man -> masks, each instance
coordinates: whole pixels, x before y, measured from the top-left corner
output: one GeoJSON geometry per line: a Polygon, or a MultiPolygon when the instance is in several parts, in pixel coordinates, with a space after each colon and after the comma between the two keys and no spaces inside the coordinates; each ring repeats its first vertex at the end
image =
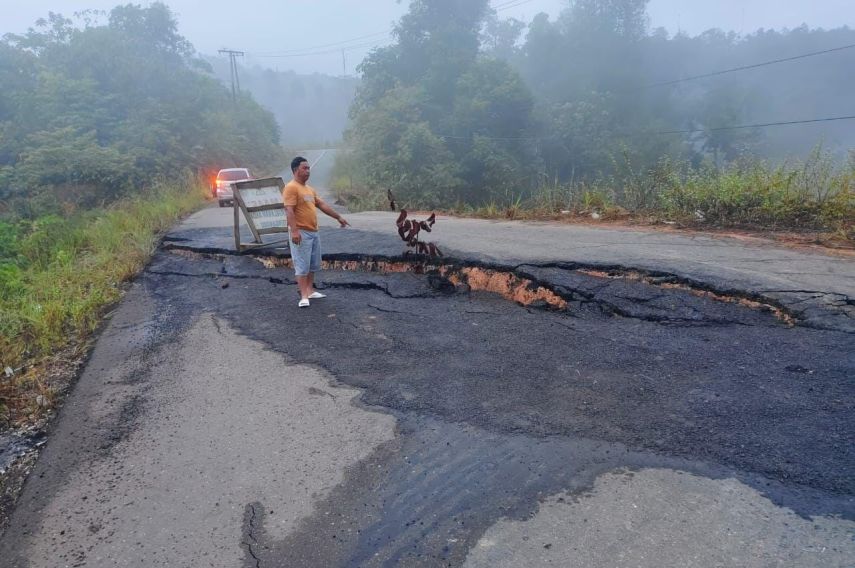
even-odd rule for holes
{"type": "Polygon", "coordinates": [[[283,200],[285,205],[290,237],[289,246],[301,297],[298,306],[302,308],[310,306],[310,299],[320,299],[326,296],[314,289],[314,275],[321,267],[321,253],[316,208],[338,221],[342,228],[349,226],[348,222],[321,199],[313,188],[305,184],[310,176],[310,165],[304,157],[295,157],[291,163],[293,178],[283,189],[283,200]]]}

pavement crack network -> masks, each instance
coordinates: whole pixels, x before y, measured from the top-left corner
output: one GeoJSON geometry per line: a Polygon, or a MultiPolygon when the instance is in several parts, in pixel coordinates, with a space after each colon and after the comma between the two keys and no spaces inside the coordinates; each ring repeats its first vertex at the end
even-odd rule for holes
{"type": "Polygon", "coordinates": [[[424,317],[420,315],[410,312],[385,308],[382,308],[373,304],[369,303],[368,306],[378,311],[385,313],[393,313],[406,315],[409,317],[424,317]]]}
{"type": "Polygon", "coordinates": [[[644,305],[660,299],[665,298],[665,294],[659,294],[649,297],[640,297],[631,295],[623,294],[615,294],[615,297],[624,300],[634,303],[640,304],[644,305]]]}
{"type": "Polygon", "coordinates": [[[841,305],[855,305],[855,298],[850,297],[845,294],[834,292],[827,292],[811,290],[764,290],[760,293],[767,294],[771,293],[782,294],[809,294],[813,296],[798,301],[804,301],[815,300],[821,298],[832,298],[841,305]]]}
{"type": "Polygon", "coordinates": [[[576,327],[570,324],[566,323],[563,322],[559,320],[556,320],[552,322],[552,323],[559,326],[578,333],[579,331],[576,327]]]}
{"type": "Polygon", "coordinates": [[[255,548],[258,544],[256,533],[258,528],[256,524],[258,515],[257,508],[260,509],[261,503],[246,504],[244,519],[244,526],[243,537],[240,544],[245,548],[252,560],[251,564],[254,563],[255,568],[260,568],[261,564],[261,559],[257,554],[255,548]]]}
{"type": "Polygon", "coordinates": [[[296,284],[292,281],[287,279],[281,279],[273,277],[256,275],[247,275],[229,274],[208,272],[198,273],[187,273],[178,271],[158,270],[149,270],[148,273],[156,275],[195,278],[207,278],[211,279],[220,278],[226,278],[242,280],[264,280],[274,284],[296,284]]]}
{"type": "Polygon", "coordinates": [[[336,315],[331,319],[333,319],[343,325],[349,325],[355,329],[358,330],[363,330],[363,328],[355,323],[348,320],[342,319],[340,316],[336,315]]]}
{"type": "Polygon", "coordinates": [[[801,290],[797,289],[793,290],[780,290],[772,289],[770,290],[761,290],[760,293],[797,293],[812,294],[823,295],[834,294],[830,292],[819,291],[815,290],[801,290]]]}
{"type": "Polygon", "coordinates": [[[798,305],[803,303],[815,301],[818,298],[815,296],[813,297],[809,297],[791,301],[790,300],[789,305],[791,308],[798,305]]]}
{"type": "MultiPolygon", "coordinates": [[[[348,255],[344,258],[333,256],[323,261],[323,269],[345,272],[363,272],[381,276],[409,272],[422,275],[438,275],[452,291],[486,291],[496,293],[523,306],[541,307],[545,305],[566,312],[569,304],[595,304],[604,314],[669,325],[750,325],[735,318],[710,318],[702,310],[695,310],[700,318],[675,318],[667,314],[639,314],[610,300],[611,295],[618,302],[629,302],[639,305],[650,305],[667,296],[666,290],[681,290],[713,301],[740,304],[747,308],[769,311],[778,319],[789,325],[797,324],[798,315],[787,307],[787,303],[761,294],[741,292],[733,289],[723,290],[673,274],[614,265],[594,266],[570,262],[519,263],[514,268],[479,262],[463,262],[450,260],[434,263],[437,259],[405,259],[348,255]],[[545,269],[555,269],[588,278],[582,286],[552,282],[537,272],[545,269]],[[650,297],[628,293],[612,285],[620,281],[661,288],[650,297]]],[[[381,279],[366,279],[324,282],[324,288],[363,290],[377,290],[394,299],[425,298],[444,291],[431,283],[432,292],[401,294],[381,279]]],[[[153,271],[154,274],[207,278],[265,279],[274,284],[295,284],[289,279],[249,274],[190,274],[177,271],[153,271]]],[[[287,268],[291,259],[275,256],[252,256],[268,269],[287,268]]],[[[212,258],[211,254],[182,252],[190,258],[212,258]]],[[[850,301],[844,295],[835,295],[835,304],[850,301]]]]}
{"type": "Polygon", "coordinates": [[[216,330],[219,335],[222,335],[222,330],[219,321],[215,315],[214,314],[210,314],[211,319],[214,325],[216,330]]]}

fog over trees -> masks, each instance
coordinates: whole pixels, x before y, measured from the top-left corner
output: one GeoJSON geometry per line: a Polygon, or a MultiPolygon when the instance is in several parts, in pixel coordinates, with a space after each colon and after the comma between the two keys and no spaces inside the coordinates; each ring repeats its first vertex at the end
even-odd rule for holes
{"type": "Polygon", "coordinates": [[[546,187],[607,181],[625,206],[650,205],[644,200],[626,200],[623,187],[634,177],[658,174],[660,179],[701,169],[720,170],[758,158],[774,165],[805,158],[816,146],[842,165],[855,145],[853,120],[748,129],[740,126],[855,115],[852,99],[854,51],[855,31],[849,28],[760,31],[744,36],[715,29],[693,37],[650,27],[647,0],[567,0],[564,10],[552,17],[541,13],[528,23],[508,18],[487,0],[413,0],[393,29],[391,44],[372,50],[354,76],[304,75],[254,66],[239,66],[242,93],[232,101],[228,61],[213,54],[200,55],[178,32],[178,21],[165,4],[119,6],[104,16],[86,14],[74,21],[55,15],[29,33],[5,36],[0,48],[0,193],[4,212],[37,216],[47,210],[103,201],[138,190],[158,176],[235,165],[275,169],[271,164],[283,161],[281,147],[339,146],[337,188],[375,199],[391,188],[411,203],[426,206],[514,201],[546,187]],[[682,79],[829,50],[824,54],[691,80],[682,79]]]}
{"type": "Polygon", "coordinates": [[[540,14],[527,26],[518,21],[500,21],[486,0],[462,3],[451,0],[416,0],[394,30],[396,44],[374,50],[361,66],[362,81],[351,110],[352,121],[344,139],[352,152],[341,158],[340,169],[367,187],[393,187],[410,200],[429,207],[456,201],[483,202],[525,192],[549,179],[554,183],[608,178],[631,170],[646,171],[665,159],[698,167],[706,163],[716,167],[751,156],[779,160],[804,155],[819,143],[842,160],[855,143],[851,120],[822,126],[728,129],[733,126],[854,115],[851,98],[855,49],[700,79],[663,84],[678,79],[855,44],[855,31],[849,29],[762,31],[743,37],[713,29],[697,37],[671,36],[661,29],[649,29],[646,13],[647,0],[575,0],[554,20],[540,14]]]}
{"type": "MultiPolygon", "coordinates": [[[[239,68],[241,88],[249,92],[258,103],[273,113],[281,130],[284,147],[313,146],[331,146],[340,141],[348,120],[348,112],[360,80],[354,76],[331,76],[318,73],[306,75],[288,71],[278,71],[257,66],[239,68]]],[[[209,56],[204,59],[211,65],[216,75],[225,83],[230,83],[230,72],[228,60],[222,57],[209,56]]]]}
{"type": "MultiPolygon", "coordinates": [[[[281,72],[256,65],[238,67],[241,89],[232,88],[230,66],[213,53],[200,54],[180,32],[175,13],[164,3],[118,5],[105,13],[85,12],[69,18],[51,12],[26,33],[5,34],[0,42],[0,353],[15,362],[60,345],[70,329],[89,334],[99,321],[99,310],[117,297],[119,285],[143,266],[163,229],[210,197],[210,178],[220,167],[249,167],[255,176],[282,175],[297,148],[337,145],[331,190],[352,210],[388,208],[387,191],[393,191],[399,206],[505,218],[632,220],[685,225],[815,231],[850,248],[855,239],[855,88],[855,32],[850,28],[763,30],[745,36],[715,29],[692,37],[650,28],[647,0],[566,0],[564,10],[523,22],[506,17],[506,9],[531,4],[517,0],[410,0],[391,32],[355,28],[319,51],[328,54],[361,37],[388,44],[371,50],[352,77],[281,72]]],[[[324,24],[289,8],[289,20],[264,26],[274,57],[301,57],[319,52],[290,32],[319,29],[324,24]]],[[[257,28],[215,36],[238,40],[257,28]]],[[[200,16],[225,8],[212,1],[200,16]]],[[[270,1],[270,12],[284,8],[270,1]]],[[[233,25],[231,16],[217,24],[233,25]]]]}
{"type": "Polygon", "coordinates": [[[208,64],[197,58],[191,45],[177,33],[176,21],[165,4],[156,3],[147,8],[131,5],[116,7],[105,19],[84,17],[76,22],[55,14],[24,35],[7,35],[0,43],[0,177],[0,215],[25,218],[94,206],[145,189],[160,180],[237,164],[261,168],[284,162],[279,144],[279,132],[272,115],[246,95],[233,100],[230,92],[210,74],[208,64]]]}

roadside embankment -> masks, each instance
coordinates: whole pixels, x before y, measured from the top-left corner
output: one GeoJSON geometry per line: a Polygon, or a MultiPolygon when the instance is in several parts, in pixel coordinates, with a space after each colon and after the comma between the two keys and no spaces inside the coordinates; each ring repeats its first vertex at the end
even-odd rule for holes
{"type": "Polygon", "coordinates": [[[0,261],[0,417],[0,433],[15,429],[21,430],[14,436],[19,451],[0,460],[0,469],[4,470],[33,447],[25,441],[39,435],[52,411],[76,375],[89,348],[88,341],[110,307],[122,297],[125,284],[142,270],[155,250],[161,236],[181,217],[199,208],[204,202],[204,189],[198,180],[188,179],[174,183],[161,185],[143,194],[106,207],[83,211],[64,217],[53,215],[26,222],[2,223],[3,246],[0,261]]]}

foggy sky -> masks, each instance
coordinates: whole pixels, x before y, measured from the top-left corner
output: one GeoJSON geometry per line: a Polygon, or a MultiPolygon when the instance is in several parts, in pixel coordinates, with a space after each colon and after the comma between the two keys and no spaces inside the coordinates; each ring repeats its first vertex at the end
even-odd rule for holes
{"type": "MultiPolygon", "coordinates": [[[[237,1],[215,0],[164,0],[178,17],[180,31],[202,54],[216,54],[217,49],[227,47],[248,52],[244,63],[284,70],[292,69],[300,73],[354,74],[356,65],[371,47],[388,43],[391,24],[407,10],[408,1],[399,3],[394,0],[247,0],[237,1]],[[296,50],[310,51],[310,55],[295,55],[296,50]],[[344,70],[341,50],[346,49],[344,70]],[[345,45],[340,42],[361,37],[345,45]]],[[[760,28],[771,29],[792,28],[804,24],[814,27],[834,28],[845,25],[855,28],[855,0],[650,0],[649,11],[651,26],[695,35],[713,27],[747,34],[760,28]]],[[[0,33],[22,33],[51,10],[70,17],[76,11],[87,9],[107,10],[123,2],[119,0],[0,0],[0,33]]],[[[500,17],[514,17],[527,21],[537,12],[545,12],[554,18],[566,4],[567,0],[529,0],[520,5],[502,10],[500,17]]],[[[492,0],[492,4],[498,6],[508,0],[492,0]]],[[[148,0],[134,2],[147,6],[148,0]]]]}

